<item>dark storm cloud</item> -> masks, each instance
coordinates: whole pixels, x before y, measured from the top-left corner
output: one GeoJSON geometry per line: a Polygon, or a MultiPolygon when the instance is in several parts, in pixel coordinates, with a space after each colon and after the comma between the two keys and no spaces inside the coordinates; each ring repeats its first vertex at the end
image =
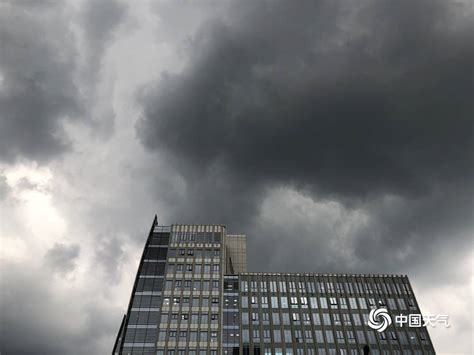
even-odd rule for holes
{"type": "MultiPolygon", "coordinates": [[[[63,128],[63,121],[80,118],[84,122],[90,122],[87,112],[90,108],[85,96],[96,84],[101,59],[113,31],[124,15],[125,8],[114,1],[89,2],[85,5],[82,16],[86,62],[82,64],[78,39],[72,28],[74,18],[67,3],[40,1],[12,1],[1,4],[0,10],[0,160],[11,162],[19,158],[25,158],[44,162],[70,149],[70,140],[63,128]]],[[[113,123],[113,113],[106,112],[110,119],[113,123]]],[[[104,126],[111,127],[110,123],[104,126]]]]}
{"type": "MultiPolygon", "coordinates": [[[[288,186],[316,199],[341,201],[349,210],[362,210],[371,217],[364,228],[354,229],[345,245],[350,255],[332,249],[333,260],[317,259],[317,263],[331,271],[353,264],[361,271],[373,270],[374,264],[392,271],[404,264],[423,268],[419,252],[429,240],[437,247],[446,246],[443,241],[456,240],[464,246],[469,236],[472,185],[473,135],[472,75],[474,59],[469,5],[458,2],[424,1],[408,2],[375,1],[352,3],[319,1],[310,3],[268,2],[237,4],[232,8],[230,19],[210,22],[194,37],[190,46],[188,66],[179,74],[164,73],[158,82],[146,88],[140,97],[144,114],[136,129],[145,147],[166,152],[188,183],[188,197],[176,202],[173,214],[186,221],[215,219],[233,226],[240,222],[239,232],[255,233],[252,243],[263,245],[284,230],[288,240],[297,238],[299,231],[309,236],[306,246],[325,245],[333,238],[330,229],[310,232],[295,226],[293,230],[256,226],[259,207],[270,187],[288,186]],[[393,206],[382,202],[386,196],[395,196],[401,207],[395,210],[393,206]]],[[[284,249],[280,264],[299,254],[291,252],[293,244],[284,249]]],[[[324,247],[314,252],[323,257],[328,250],[324,247]]],[[[425,256],[434,257],[434,250],[427,250],[425,256]]]]}
{"type": "Polygon", "coordinates": [[[151,149],[164,148],[198,171],[206,171],[215,165],[222,165],[233,173],[254,181],[293,183],[323,193],[357,197],[376,192],[413,193],[427,189],[436,180],[472,179],[472,76],[473,50],[470,40],[472,27],[450,15],[441,3],[436,6],[407,3],[405,7],[389,2],[373,2],[348,15],[343,5],[332,2],[307,5],[269,2],[264,5],[256,5],[237,24],[211,23],[197,36],[190,50],[190,64],[182,73],[165,75],[155,88],[149,90],[144,98],[144,117],[139,126],[139,133],[145,145],[151,149]],[[356,28],[343,29],[346,24],[356,28]]]}
{"type": "Polygon", "coordinates": [[[45,263],[53,270],[59,273],[65,274],[74,270],[76,260],[80,253],[80,246],[77,244],[69,244],[55,243],[53,247],[46,252],[45,257],[45,263]]]}
{"type": "Polygon", "coordinates": [[[1,4],[0,13],[0,75],[2,79],[0,89],[0,160],[12,161],[19,157],[43,161],[68,149],[69,142],[60,125],[62,119],[79,115],[82,109],[78,90],[74,83],[72,75],[76,64],[74,42],[74,37],[64,17],[64,9],[59,3],[54,5],[47,2],[33,6],[29,3],[20,1],[1,4]]]}

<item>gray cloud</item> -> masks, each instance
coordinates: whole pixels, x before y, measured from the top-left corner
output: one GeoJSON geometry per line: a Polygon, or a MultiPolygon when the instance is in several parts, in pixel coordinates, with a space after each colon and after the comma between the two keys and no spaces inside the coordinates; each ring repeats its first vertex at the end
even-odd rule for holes
{"type": "Polygon", "coordinates": [[[122,248],[123,242],[118,238],[106,238],[102,236],[97,237],[98,241],[98,247],[96,253],[96,263],[102,267],[107,277],[106,278],[109,282],[113,283],[117,283],[117,280],[120,279],[120,273],[119,273],[121,264],[123,261],[123,256],[124,252],[122,248]]]}
{"type": "MultiPolygon", "coordinates": [[[[211,1],[202,6],[151,2],[146,18],[136,18],[139,30],[130,37],[137,43],[156,46],[153,51],[143,51],[169,62],[188,57],[183,72],[163,73],[160,79],[140,92],[143,115],[137,126],[138,138],[150,152],[136,146],[125,120],[135,115],[123,87],[117,90],[123,120],[117,123],[119,139],[95,141],[93,135],[103,126],[111,132],[116,112],[111,102],[116,89],[109,76],[118,75],[120,84],[141,81],[140,76],[157,77],[153,70],[138,68],[133,55],[126,71],[110,57],[111,71],[101,78],[107,48],[125,32],[127,6],[113,0],[105,2],[89,1],[73,9],[54,1],[22,1],[0,6],[0,160],[10,162],[24,158],[45,162],[70,149],[70,139],[77,139],[78,153],[60,162],[46,164],[52,175],[46,196],[29,201],[20,190],[35,187],[25,179],[14,186],[15,206],[10,199],[6,179],[0,175],[0,199],[9,219],[7,249],[12,254],[2,261],[0,308],[1,323],[0,351],[5,354],[102,354],[110,350],[131,289],[136,265],[154,212],[158,212],[160,223],[227,223],[230,231],[248,234],[250,270],[341,272],[408,272],[417,287],[438,288],[458,289],[469,276],[462,263],[472,251],[472,104],[472,22],[466,19],[473,13],[468,4],[425,1],[397,3],[382,1],[292,3],[288,2],[230,3],[227,15],[211,1]],[[75,243],[53,245],[33,271],[14,260],[26,260],[37,253],[27,241],[31,226],[23,222],[37,205],[55,209],[75,243]],[[80,129],[70,138],[62,129],[64,123],[80,118],[99,129],[87,133],[80,129]],[[70,15],[80,31],[70,31],[70,15]],[[194,33],[203,18],[208,22],[194,33]],[[75,35],[84,35],[78,46],[75,35]],[[121,309],[111,305],[123,302],[121,309]]],[[[456,323],[456,339],[463,340],[456,323]]]]}
{"type": "Polygon", "coordinates": [[[87,39],[85,52],[88,58],[87,70],[91,80],[96,81],[95,77],[100,69],[102,56],[110,41],[113,39],[114,31],[123,20],[126,14],[127,6],[121,2],[112,0],[106,1],[87,1],[82,10],[83,29],[87,39]]]}
{"type": "MultiPolygon", "coordinates": [[[[176,216],[205,220],[219,216],[222,222],[257,233],[255,242],[265,244],[272,230],[254,229],[259,217],[258,211],[271,187],[287,186],[320,200],[337,200],[350,209],[361,209],[370,214],[371,221],[366,230],[354,230],[348,243],[354,249],[351,257],[363,260],[370,254],[378,255],[370,265],[395,269],[382,251],[385,246],[402,249],[410,245],[416,254],[426,242],[442,238],[440,227],[453,238],[466,242],[466,229],[471,226],[469,215],[470,200],[459,195],[473,192],[472,79],[473,62],[472,26],[466,13],[471,13],[467,4],[438,2],[394,3],[387,1],[360,2],[357,6],[322,1],[315,3],[267,2],[233,6],[231,19],[210,22],[194,37],[189,49],[189,64],[180,74],[164,73],[158,82],[147,87],[140,97],[144,114],[136,129],[146,148],[168,153],[171,163],[181,172],[188,185],[189,197],[176,207],[176,216]],[[379,205],[385,196],[395,196],[402,206],[395,211],[391,205],[379,205]],[[456,228],[464,232],[453,233],[456,228]]],[[[327,241],[331,234],[315,233],[313,240],[327,241]]],[[[287,247],[286,260],[296,255],[287,247]]]]}
{"type": "Polygon", "coordinates": [[[80,94],[74,82],[73,75],[76,63],[74,43],[75,39],[68,25],[64,7],[59,4],[44,3],[31,6],[26,2],[12,2],[3,4],[0,13],[0,74],[1,78],[0,95],[0,160],[12,161],[19,157],[44,161],[67,150],[70,142],[62,129],[61,120],[76,117],[82,112],[80,94]]]}
{"type": "Polygon", "coordinates": [[[65,290],[52,287],[51,275],[14,263],[3,265],[9,269],[8,273],[2,272],[2,281],[0,310],[2,318],[2,323],[9,326],[1,326],[0,337],[0,351],[4,354],[49,354],[53,355],[68,354],[99,354],[104,353],[104,347],[101,341],[115,331],[114,322],[120,321],[115,319],[111,315],[120,314],[121,310],[113,308],[108,304],[97,299],[89,299],[86,290],[65,290]],[[83,302],[77,302],[82,296],[83,302]]]}
{"type": "Polygon", "coordinates": [[[80,253],[80,246],[77,244],[69,244],[55,243],[53,247],[46,252],[45,257],[45,263],[54,271],[62,274],[66,274],[74,270],[75,266],[75,262],[78,257],[80,253]]]}
{"type": "Polygon", "coordinates": [[[10,191],[10,188],[7,182],[7,180],[6,176],[2,175],[0,175],[0,201],[1,201],[6,198],[10,191]]]}
{"type": "Polygon", "coordinates": [[[112,37],[113,31],[123,18],[127,7],[115,1],[90,1],[85,4],[80,19],[85,49],[80,53],[78,35],[73,30],[74,14],[68,3],[41,1],[12,1],[1,4],[0,21],[0,50],[3,54],[0,58],[0,160],[10,162],[23,158],[45,162],[71,149],[71,142],[63,127],[64,122],[79,120],[100,127],[103,132],[112,130],[115,113],[109,108],[103,109],[99,113],[102,117],[92,119],[88,117],[94,104],[88,93],[93,91],[97,82],[102,57],[112,37]]]}
{"type": "Polygon", "coordinates": [[[362,197],[379,192],[409,194],[425,192],[438,180],[472,179],[472,130],[471,79],[473,50],[469,40],[472,27],[462,22],[458,25],[441,3],[432,7],[430,16],[425,15],[426,6],[410,5],[405,9],[392,6],[390,2],[374,2],[355,13],[358,29],[341,30],[348,21],[344,7],[324,2],[307,7],[285,3],[259,5],[238,24],[212,23],[197,36],[190,51],[190,64],[181,74],[167,75],[143,97],[144,117],[137,129],[145,145],[151,149],[167,149],[184,165],[203,173],[220,164],[234,175],[256,182],[289,183],[312,189],[323,194],[362,197]]]}

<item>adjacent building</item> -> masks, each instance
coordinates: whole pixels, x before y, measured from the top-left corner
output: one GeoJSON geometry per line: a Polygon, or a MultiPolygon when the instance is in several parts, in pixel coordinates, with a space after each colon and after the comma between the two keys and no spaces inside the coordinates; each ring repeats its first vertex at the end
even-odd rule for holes
{"type": "MultiPolygon", "coordinates": [[[[395,319],[408,319],[410,315],[421,314],[407,276],[297,273],[247,272],[246,236],[228,234],[225,225],[183,225],[159,226],[155,217],[139,266],[127,312],[123,319],[114,347],[113,354],[199,355],[244,354],[309,354],[381,354],[417,355],[435,353],[427,329],[422,325],[396,324],[395,319]],[[382,332],[368,326],[370,310],[385,308],[391,321],[382,332]]],[[[379,322],[388,320],[378,317],[379,322]]]]}

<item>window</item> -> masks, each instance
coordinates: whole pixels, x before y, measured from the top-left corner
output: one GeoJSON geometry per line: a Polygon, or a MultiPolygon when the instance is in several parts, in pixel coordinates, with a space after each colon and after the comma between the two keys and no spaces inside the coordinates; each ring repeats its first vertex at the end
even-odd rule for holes
{"type": "Polygon", "coordinates": [[[292,313],[292,320],[296,322],[300,320],[299,313],[292,313]]]}
{"type": "Polygon", "coordinates": [[[349,298],[349,300],[350,308],[354,310],[358,309],[357,303],[355,298],[349,298]]]}
{"type": "Polygon", "coordinates": [[[359,298],[359,301],[360,309],[367,309],[367,304],[365,298],[359,298]]]}
{"type": "Polygon", "coordinates": [[[193,256],[194,254],[194,250],[192,249],[188,249],[187,252],[188,257],[189,256],[193,256]]]}
{"type": "Polygon", "coordinates": [[[354,344],[356,342],[355,339],[355,335],[353,331],[349,330],[348,329],[347,334],[348,343],[354,344]]]}
{"type": "Polygon", "coordinates": [[[219,302],[219,298],[217,297],[213,297],[212,300],[213,305],[214,304],[218,304],[219,302]]]}
{"type": "Polygon", "coordinates": [[[346,299],[342,297],[342,298],[339,299],[340,304],[340,308],[343,309],[347,309],[348,307],[347,308],[347,303],[346,299]]]}
{"type": "Polygon", "coordinates": [[[323,324],[326,325],[331,325],[330,315],[327,313],[323,313],[323,324]]]}
{"type": "Polygon", "coordinates": [[[326,338],[328,343],[334,343],[334,339],[333,332],[329,330],[328,330],[324,333],[326,334],[326,338]]]}
{"type": "Polygon", "coordinates": [[[305,325],[309,325],[311,324],[310,319],[310,315],[308,313],[304,313],[302,315],[303,317],[303,321],[305,325]]]}
{"type": "Polygon", "coordinates": [[[159,331],[158,337],[158,341],[165,341],[166,339],[166,331],[159,331]]]}
{"type": "Polygon", "coordinates": [[[359,343],[364,343],[366,342],[365,335],[363,331],[358,331],[356,332],[357,336],[357,339],[359,343]]]}
{"type": "Polygon", "coordinates": [[[328,307],[327,303],[327,299],[325,297],[321,297],[320,300],[320,305],[322,309],[327,309],[328,307]]]}
{"type": "Polygon", "coordinates": [[[179,249],[179,254],[180,256],[184,256],[185,254],[185,249],[179,249]]]}
{"type": "Polygon", "coordinates": [[[272,313],[272,319],[273,325],[280,325],[280,318],[278,313],[272,313]]]}
{"type": "Polygon", "coordinates": [[[316,343],[324,344],[323,332],[321,330],[317,330],[315,331],[316,343]]]}

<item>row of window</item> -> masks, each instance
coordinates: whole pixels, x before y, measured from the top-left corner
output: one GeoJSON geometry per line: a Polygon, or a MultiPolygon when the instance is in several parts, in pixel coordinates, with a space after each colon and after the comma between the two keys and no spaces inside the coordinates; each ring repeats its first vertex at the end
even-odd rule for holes
{"type": "Polygon", "coordinates": [[[167,271],[168,274],[172,274],[175,272],[180,272],[184,273],[189,272],[193,272],[197,274],[203,273],[205,274],[209,274],[212,272],[217,274],[220,270],[220,265],[216,263],[217,264],[207,264],[195,263],[190,262],[185,264],[171,264],[173,263],[168,264],[167,271]]]}
{"type": "Polygon", "coordinates": [[[217,350],[209,350],[211,351],[203,350],[189,350],[181,349],[177,350],[171,349],[166,350],[162,349],[158,349],[156,353],[156,355],[204,355],[217,355],[217,350]]]}
{"type": "Polygon", "coordinates": [[[163,307],[175,306],[179,306],[181,303],[183,306],[200,307],[209,307],[209,305],[216,306],[219,304],[219,297],[175,297],[171,298],[166,296],[163,300],[163,307]]]}
{"type": "MultiPolygon", "coordinates": [[[[309,348],[305,350],[300,348],[295,351],[292,349],[285,349],[278,347],[273,350],[269,348],[254,347],[251,351],[249,346],[243,346],[243,355],[251,355],[249,354],[257,355],[294,355],[292,354],[301,355],[362,355],[364,350],[352,349],[345,349],[341,348],[338,350],[334,348],[330,348],[327,352],[324,348],[311,349],[309,348]]],[[[377,349],[370,349],[370,355],[422,355],[424,351],[418,350],[384,350],[380,351],[377,349]]],[[[224,350],[224,354],[239,354],[237,347],[230,347],[225,349],[224,350]]],[[[434,354],[433,352],[429,351],[424,354],[434,354]]]]}
{"type": "Polygon", "coordinates": [[[278,281],[274,280],[256,281],[241,280],[241,291],[246,292],[250,291],[255,292],[267,292],[296,293],[297,291],[300,293],[347,293],[352,294],[356,293],[363,294],[381,294],[410,295],[412,294],[410,286],[401,279],[391,278],[395,282],[384,281],[376,281],[372,278],[371,282],[368,278],[360,281],[345,282],[327,281],[278,281]]]}
{"type": "Polygon", "coordinates": [[[172,232],[171,237],[171,242],[175,243],[180,242],[190,242],[211,243],[220,243],[221,239],[221,233],[219,232],[212,233],[208,232],[172,232]]]}
{"type": "Polygon", "coordinates": [[[208,330],[195,331],[179,330],[181,331],[171,330],[160,330],[158,333],[158,341],[162,342],[166,341],[171,342],[217,342],[218,340],[218,331],[206,331],[208,330]]]}
{"type": "Polygon", "coordinates": [[[248,330],[250,329],[242,329],[242,343],[250,343],[250,336],[252,337],[252,341],[258,343],[261,341],[269,343],[308,343],[331,344],[335,343],[342,344],[356,344],[356,339],[359,344],[376,344],[409,345],[429,344],[428,337],[425,329],[421,329],[417,334],[413,329],[406,333],[402,331],[388,331],[380,333],[372,331],[366,331],[360,330],[356,331],[348,330],[315,330],[314,332],[310,329],[298,330],[270,328],[261,330],[259,329],[248,330]]]}
{"type": "Polygon", "coordinates": [[[192,324],[217,324],[219,320],[219,317],[217,313],[213,313],[210,315],[207,313],[190,313],[192,314],[181,312],[183,313],[163,313],[161,316],[160,324],[167,324],[168,322],[171,324],[177,324],[178,322],[182,324],[188,322],[192,324]]]}
{"type": "Polygon", "coordinates": [[[174,248],[170,248],[169,251],[168,256],[171,257],[179,257],[192,256],[198,258],[207,258],[220,257],[220,249],[204,248],[206,249],[196,248],[177,248],[179,249],[174,248]]]}
{"type": "Polygon", "coordinates": [[[209,280],[203,279],[205,280],[174,280],[176,281],[167,280],[165,284],[164,290],[169,291],[173,290],[178,291],[211,291],[209,290],[215,291],[219,291],[219,280],[209,280]]]}
{"type": "Polygon", "coordinates": [[[277,309],[281,308],[285,309],[290,307],[307,309],[309,304],[312,309],[350,309],[354,310],[361,309],[365,310],[370,308],[387,307],[387,302],[389,310],[416,310],[416,306],[413,299],[393,298],[384,299],[380,297],[376,303],[376,298],[350,297],[346,298],[341,296],[339,297],[319,297],[275,296],[251,296],[243,295],[241,299],[242,308],[249,308],[249,304],[254,308],[268,308],[269,300],[272,308],[277,309]]]}

